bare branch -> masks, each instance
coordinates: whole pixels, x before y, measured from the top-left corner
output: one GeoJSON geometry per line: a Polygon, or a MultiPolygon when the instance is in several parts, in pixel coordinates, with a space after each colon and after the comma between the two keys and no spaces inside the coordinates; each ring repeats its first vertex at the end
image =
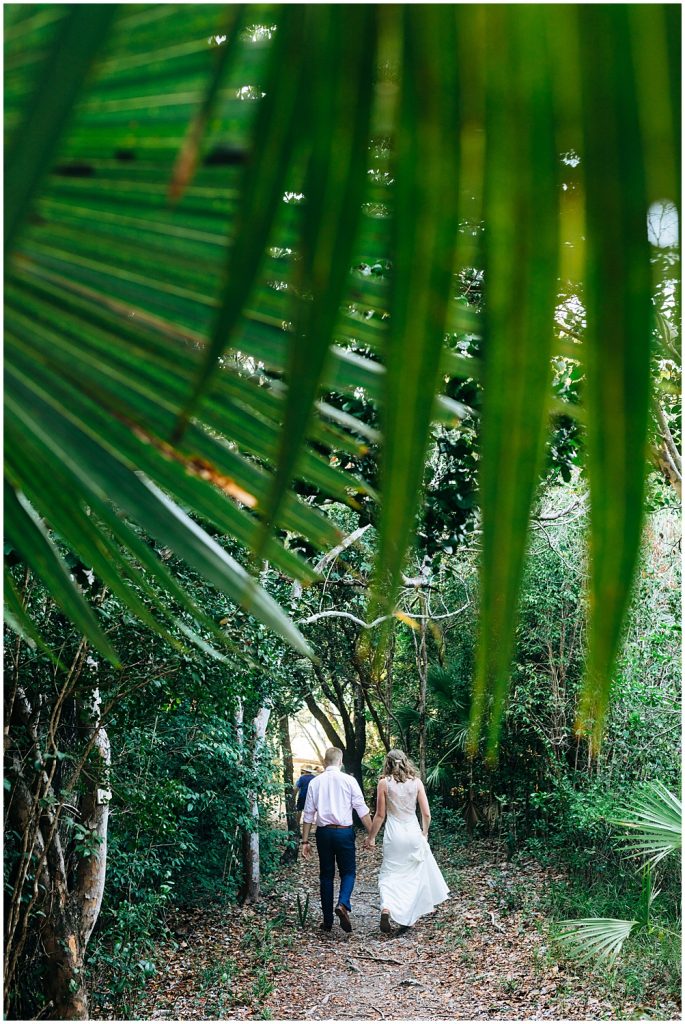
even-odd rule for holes
{"type": "Polygon", "coordinates": [[[370,629],[385,621],[392,619],[394,615],[388,615],[382,616],[368,623],[350,613],[341,611],[331,610],[316,613],[304,619],[296,621],[296,625],[307,625],[324,618],[344,618],[350,620],[365,629],[370,629]]]}
{"type": "Polygon", "coordinates": [[[319,573],[328,564],[332,562],[344,551],[361,538],[366,531],[370,528],[371,524],[360,527],[347,536],[340,544],[324,555],[314,567],[314,572],[319,573]]]}
{"type": "Polygon", "coordinates": [[[682,459],[672,434],[664,411],[659,402],[654,402],[655,410],[661,432],[672,462],[678,473],[682,479],[682,459]]]}
{"type": "MultiPolygon", "coordinates": [[[[368,623],[348,612],[332,610],[316,613],[302,620],[297,620],[296,625],[307,625],[324,618],[342,618],[350,620],[365,629],[371,629],[380,624],[396,617],[396,612],[389,615],[382,616],[368,623]]],[[[425,620],[436,621],[454,617],[460,614],[470,606],[470,599],[465,604],[454,611],[441,614],[423,614],[398,610],[404,615],[408,615],[417,620],[425,620]]]]}

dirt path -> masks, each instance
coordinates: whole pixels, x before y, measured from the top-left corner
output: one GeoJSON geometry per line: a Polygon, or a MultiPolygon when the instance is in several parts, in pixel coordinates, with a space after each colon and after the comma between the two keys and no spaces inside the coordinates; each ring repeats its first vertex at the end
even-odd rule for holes
{"type": "MultiPolygon", "coordinates": [[[[199,911],[186,922],[187,936],[176,951],[169,950],[140,1015],[143,1019],[278,1019],[285,1020],[406,1019],[623,1019],[642,1015],[636,1006],[613,1007],[600,982],[559,967],[550,955],[540,903],[545,889],[557,876],[531,861],[509,865],[485,844],[475,843],[451,856],[452,866],[442,865],[451,893],[447,902],[404,934],[383,935],[378,929],[379,905],[376,881],[382,850],[364,853],[358,838],[358,875],[353,900],[353,933],[347,936],[336,923],[331,934],[320,931],[317,858],[283,870],[263,900],[254,908],[234,909],[223,921],[199,911]],[[297,896],[301,905],[309,894],[309,910],[304,928],[299,927],[297,896]]],[[[660,1020],[678,1016],[677,1007],[663,1007],[660,1020]]]]}

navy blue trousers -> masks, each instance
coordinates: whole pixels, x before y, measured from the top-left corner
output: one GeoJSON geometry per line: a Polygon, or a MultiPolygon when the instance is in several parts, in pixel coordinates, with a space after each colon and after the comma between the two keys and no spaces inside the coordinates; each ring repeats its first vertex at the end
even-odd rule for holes
{"type": "Polygon", "coordinates": [[[351,910],[351,897],[356,875],[355,842],[354,827],[348,828],[330,828],[318,827],[316,831],[316,841],[320,867],[320,886],[321,902],[324,924],[333,924],[334,881],[336,861],[340,875],[339,904],[351,910]]]}

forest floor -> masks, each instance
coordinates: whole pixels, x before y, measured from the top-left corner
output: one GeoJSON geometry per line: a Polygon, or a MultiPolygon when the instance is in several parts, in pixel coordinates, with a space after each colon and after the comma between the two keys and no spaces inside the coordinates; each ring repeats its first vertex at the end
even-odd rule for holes
{"type": "Polygon", "coordinates": [[[607,986],[607,975],[579,969],[554,959],[543,909],[546,890],[564,876],[529,859],[510,863],[485,842],[474,842],[446,856],[435,850],[452,893],[446,902],[404,934],[383,935],[379,930],[379,901],[376,882],[383,844],[370,853],[363,851],[359,835],[351,936],[342,932],[336,919],[332,933],[319,930],[318,865],[315,851],[310,861],[284,867],[271,879],[264,897],[253,907],[190,911],[176,926],[176,943],[159,952],[156,977],[150,982],[137,1016],[141,1019],[420,1020],[451,1019],[678,1019],[680,1008],[650,991],[639,1004],[607,986]],[[309,895],[309,906],[304,927],[299,924],[297,897],[303,903],[309,895]]]}

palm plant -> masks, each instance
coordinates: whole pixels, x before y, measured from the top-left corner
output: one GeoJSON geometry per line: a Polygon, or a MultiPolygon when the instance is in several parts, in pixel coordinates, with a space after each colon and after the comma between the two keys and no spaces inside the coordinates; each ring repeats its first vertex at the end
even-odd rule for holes
{"type": "Polygon", "coordinates": [[[652,905],[660,893],[653,885],[653,869],[665,856],[680,849],[682,844],[682,805],[680,800],[660,783],[655,782],[629,805],[614,823],[631,830],[632,834],[625,842],[633,856],[647,857],[642,866],[642,895],[637,919],[594,918],[560,921],[560,939],[570,954],[582,962],[593,960],[605,961],[611,966],[620,954],[627,939],[638,930],[650,930],[652,905]]]}
{"type": "MultiPolygon", "coordinates": [[[[475,678],[471,741],[474,746],[490,700],[490,751],[494,754],[507,688],[526,533],[552,401],[550,359],[557,354],[581,362],[587,378],[584,406],[563,408],[584,422],[592,503],[589,665],[579,723],[599,735],[640,539],[649,395],[651,280],[645,221],[650,202],[678,194],[678,18],[673,5],[481,6],[16,5],[5,6],[6,235],[5,508],[7,541],[48,587],[58,605],[99,651],[116,663],[117,656],[58,553],[55,534],[137,615],[171,638],[170,623],[217,654],[224,640],[140,534],[176,552],[211,582],[305,653],[312,653],[289,617],[212,535],[226,536],[305,584],[315,575],[289,542],[296,537],[324,550],[340,542],[339,532],[318,508],[292,491],[293,482],[352,505],[378,497],[371,484],[339,466],[380,439],[375,431],[321,395],[362,393],[380,409],[383,432],[376,607],[391,609],[414,519],[431,421],[454,424],[472,413],[440,392],[451,377],[478,378],[483,388],[480,495],[483,529],[481,639],[475,678]],[[557,281],[572,250],[587,292],[587,336],[580,346],[553,326],[557,281]],[[455,298],[455,274],[473,266],[484,270],[488,296],[482,319],[455,298]],[[559,152],[573,146],[583,157],[582,205],[560,190],[559,152]],[[483,360],[460,356],[444,339],[464,331],[482,335],[483,360]],[[391,257],[391,272],[378,278],[357,270],[380,257],[391,257]],[[484,219],[482,239],[464,227],[484,219]]],[[[5,575],[7,621],[30,642],[41,642],[12,574],[5,575]]]]}

